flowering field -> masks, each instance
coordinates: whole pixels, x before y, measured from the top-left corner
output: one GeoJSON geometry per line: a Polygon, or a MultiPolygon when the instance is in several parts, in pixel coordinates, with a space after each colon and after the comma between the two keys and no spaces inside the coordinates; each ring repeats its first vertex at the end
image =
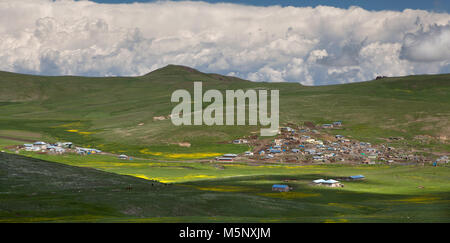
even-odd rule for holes
{"type": "Polygon", "coordinates": [[[241,163],[219,164],[208,162],[153,162],[146,160],[123,161],[113,157],[101,155],[83,156],[71,156],[32,155],[52,162],[1,153],[0,156],[14,156],[0,159],[0,171],[7,172],[1,179],[0,190],[4,195],[0,199],[0,222],[330,222],[449,222],[448,207],[450,202],[449,167],[415,166],[382,166],[364,165],[360,166],[328,165],[295,166],[291,165],[254,165],[241,163]],[[344,182],[344,188],[330,188],[311,185],[311,181],[320,178],[329,179],[363,173],[365,181],[344,182]],[[272,184],[287,184],[294,189],[289,192],[271,192],[272,184]],[[33,208],[39,204],[42,208],[33,208]]]}

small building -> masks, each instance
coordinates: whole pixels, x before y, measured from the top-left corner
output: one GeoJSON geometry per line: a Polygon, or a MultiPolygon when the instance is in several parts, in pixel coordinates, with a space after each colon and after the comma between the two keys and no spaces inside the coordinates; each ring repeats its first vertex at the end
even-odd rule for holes
{"type": "Polygon", "coordinates": [[[314,149],[305,149],[305,152],[309,154],[315,154],[316,152],[316,150],[314,149]]]}
{"type": "Polygon", "coordinates": [[[222,157],[227,158],[234,158],[238,156],[239,155],[233,154],[226,154],[222,155],[222,157]]]}
{"type": "Polygon", "coordinates": [[[77,154],[86,155],[87,153],[87,155],[100,153],[103,151],[91,148],[83,148],[77,147],[76,150],[77,154]]]}
{"type": "Polygon", "coordinates": [[[300,150],[298,149],[292,149],[291,152],[294,153],[300,153],[300,150]]]}
{"type": "Polygon", "coordinates": [[[363,160],[362,163],[363,164],[371,165],[375,165],[376,164],[375,161],[372,160],[368,158],[367,158],[363,160]]]}
{"type": "Polygon", "coordinates": [[[40,141],[36,142],[33,145],[33,150],[35,151],[39,150],[43,150],[47,149],[47,143],[40,141]]]}
{"type": "Polygon", "coordinates": [[[356,176],[342,177],[336,179],[347,181],[354,181],[363,180],[366,178],[362,175],[354,175],[356,176]]]}
{"type": "Polygon", "coordinates": [[[72,148],[73,144],[72,142],[64,142],[63,144],[62,142],[62,147],[71,148],[72,148]]]}
{"type": "Polygon", "coordinates": [[[294,131],[294,129],[290,127],[283,127],[282,126],[281,131],[286,132],[290,132],[294,131]]]}
{"type": "Polygon", "coordinates": [[[338,127],[342,126],[342,122],[340,121],[335,121],[337,122],[333,122],[333,126],[338,126],[338,127]]]}
{"type": "Polygon", "coordinates": [[[237,140],[233,140],[233,144],[247,144],[248,142],[248,140],[244,139],[235,139],[237,140]]]}
{"type": "Polygon", "coordinates": [[[338,181],[331,179],[330,180],[318,179],[319,180],[315,180],[312,182],[316,185],[319,185],[331,187],[341,187],[345,186],[338,181]]]}
{"type": "Polygon", "coordinates": [[[287,192],[291,190],[292,188],[287,185],[274,184],[272,187],[272,191],[285,192],[287,192]]]}
{"type": "Polygon", "coordinates": [[[233,160],[233,158],[231,157],[217,157],[216,160],[219,161],[223,161],[232,162],[233,160]]]}
{"type": "Polygon", "coordinates": [[[245,154],[245,156],[253,156],[254,154],[254,153],[250,151],[246,151],[245,154]]]}
{"type": "Polygon", "coordinates": [[[448,163],[449,161],[449,160],[448,156],[441,156],[440,158],[436,159],[436,161],[434,162],[439,163],[448,163]]]}
{"type": "Polygon", "coordinates": [[[322,128],[326,129],[331,128],[333,128],[333,125],[331,124],[324,124],[323,123],[322,128]]]}
{"type": "Polygon", "coordinates": [[[352,181],[359,180],[363,180],[366,178],[362,175],[354,175],[356,176],[351,176],[350,175],[349,180],[354,180],[352,181]]]}

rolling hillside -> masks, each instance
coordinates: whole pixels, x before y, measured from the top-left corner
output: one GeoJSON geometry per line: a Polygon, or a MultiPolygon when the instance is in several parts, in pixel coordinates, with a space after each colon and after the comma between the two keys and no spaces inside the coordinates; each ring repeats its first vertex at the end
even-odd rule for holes
{"type": "Polygon", "coordinates": [[[208,153],[242,152],[249,149],[245,146],[228,144],[232,139],[248,135],[252,132],[259,132],[259,127],[247,126],[189,126],[175,127],[170,120],[155,121],[154,117],[167,116],[176,104],[169,101],[173,90],[182,89],[193,90],[193,81],[203,81],[203,91],[210,89],[218,89],[222,91],[228,89],[280,89],[280,125],[291,123],[301,125],[307,120],[318,124],[339,120],[344,122],[344,129],[337,131],[343,135],[374,143],[384,142],[387,137],[400,136],[406,138],[394,146],[411,146],[419,150],[436,151],[449,151],[450,124],[450,75],[424,75],[392,78],[349,84],[309,87],[294,83],[271,83],[251,82],[232,77],[203,73],[187,67],[171,65],[140,77],[110,77],[100,78],[67,76],[59,77],[47,77],[0,72],[0,136],[15,137],[19,134],[29,133],[36,137],[50,141],[63,140],[86,146],[96,147],[105,151],[128,154],[143,157],[160,157],[166,153],[194,153],[208,157],[208,153]],[[192,146],[188,148],[179,146],[180,142],[189,142],[192,146]],[[428,138],[426,142],[417,139],[416,135],[424,135],[428,138]]]}

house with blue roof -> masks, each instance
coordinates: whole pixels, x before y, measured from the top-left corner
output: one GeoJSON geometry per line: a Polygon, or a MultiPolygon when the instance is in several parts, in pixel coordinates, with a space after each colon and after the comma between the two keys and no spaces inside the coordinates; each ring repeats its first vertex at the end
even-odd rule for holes
{"type": "Polygon", "coordinates": [[[366,178],[362,175],[356,175],[354,176],[353,176],[348,177],[352,180],[362,180],[366,178]]]}
{"type": "Polygon", "coordinates": [[[272,191],[285,192],[287,192],[291,190],[292,188],[287,185],[275,184],[272,187],[272,191]]]}

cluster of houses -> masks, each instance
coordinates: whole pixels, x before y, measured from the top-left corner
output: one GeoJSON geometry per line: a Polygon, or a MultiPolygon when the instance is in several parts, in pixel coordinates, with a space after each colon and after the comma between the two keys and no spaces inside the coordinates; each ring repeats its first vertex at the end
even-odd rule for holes
{"type": "Polygon", "coordinates": [[[47,143],[42,141],[38,141],[32,144],[22,144],[24,145],[18,147],[19,150],[22,149],[26,151],[30,151],[42,153],[58,154],[62,154],[70,152],[71,153],[76,153],[81,155],[85,155],[96,154],[100,153],[103,151],[93,148],[88,148],[78,147],[74,146],[72,142],[67,142],[47,143]]]}
{"type": "Polygon", "coordinates": [[[25,144],[19,148],[26,150],[24,151],[43,152],[48,152],[58,154],[62,154],[66,152],[67,150],[72,148],[73,144],[70,142],[66,142],[62,143],[60,142],[53,144],[47,143],[42,141],[38,141],[32,144],[25,144]]]}
{"type": "MultiPolygon", "coordinates": [[[[343,126],[341,121],[337,121],[329,124],[325,124],[313,128],[307,127],[299,127],[295,128],[289,127],[282,127],[279,132],[279,136],[269,143],[261,144],[261,140],[254,139],[244,140],[249,144],[253,146],[256,150],[245,152],[242,156],[246,157],[250,159],[286,162],[315,162],[322,163],[345,162],[368,164],[403,162],[433,162],[430,158],[408,151],[391,147],[385,144],[373,145],[368,142],[363,142],[347,138],[342,135],[329,135],[329,133],[318,131],[321,129],[339,129],[343,126]]],[[[448,156],[438,159],[438,163],[448,162],[448,156]]],[[[244,139],[234,140],[240,141],[244,139]]]]}
{"type": "Polygon", "coordinates": [[[436,159],[433,164],[434,164],[435,167],[438,163],[449,163],[449,157],[445,155],[443,156],[442,156],[436,159]]]}

